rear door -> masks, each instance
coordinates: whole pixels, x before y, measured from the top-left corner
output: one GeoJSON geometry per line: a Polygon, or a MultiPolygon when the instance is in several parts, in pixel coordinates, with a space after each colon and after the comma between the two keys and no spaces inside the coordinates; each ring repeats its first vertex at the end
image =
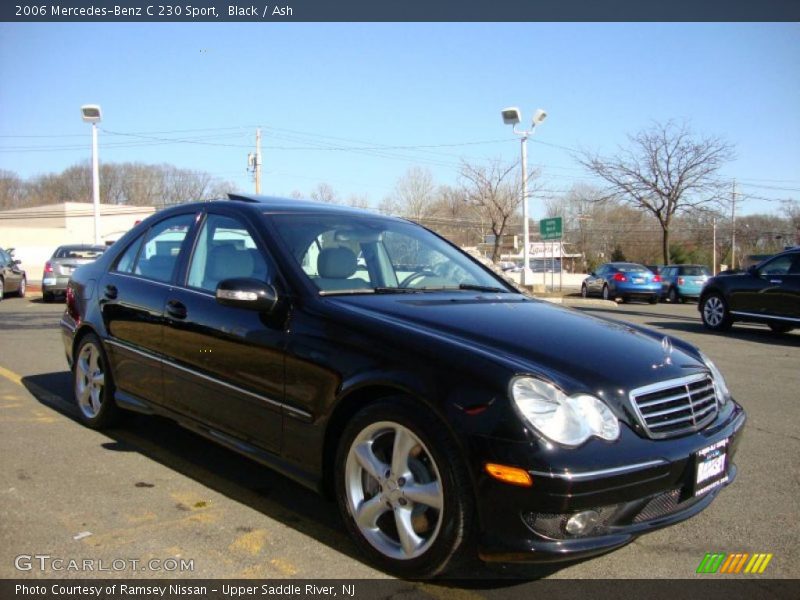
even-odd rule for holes
{"type": "Polygon", "coordinates": [[[169,358],[164,364],[165,398],[170,408],[207,424],[217,433],[227,434],[269,451],[276,452],[281,448],[282,408],[284,389],[285,316],[267,315],[253,310],[219,304],[215,297],[216,286],[224,279],[242,277],[273,283],[276,278],[276,268],[252,226],[241,216],[220,207],[210,208],[200,227],[191,259],[179,285],[173,286],[165,297],[166,336],[163,342],[163,351],[169,358]]]}
{"type": "Polygon", "coordinates": [[[196,219],[196,212],[191,212],[170,217],[158,222],[131,243],[116,261],[111,270],[101,279],[99,289],[101,309],[108,337],[106,341],[118,391],[159,404],[163,404],[162,370],[163,348],[164,304],[176,266],[196,219]]]}

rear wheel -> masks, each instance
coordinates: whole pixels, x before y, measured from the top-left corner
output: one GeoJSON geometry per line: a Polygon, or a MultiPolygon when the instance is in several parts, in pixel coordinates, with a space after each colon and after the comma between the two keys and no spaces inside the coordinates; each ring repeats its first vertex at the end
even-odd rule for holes
{"type": "Polygon", "coordinates": [[[609,300],[610,296],[609,292],[608,287],[607,285],[604,285],[602,289],[602,299],[605,300],[609,300]]]}
{"type": "Polygon", "coordinates": [[[732,325],[733,321],[724,298],[718,293],[714,292],[705,297],[702,302],[701,310],[700,310],[703,323],[706,328],[716,331],[724,331],[729,329],[732,325]]]}
{"type": "Polygon", "coordinates": [[[791,325],[783,323],[769,323],[768,325],[773,332],[781,334],[790,332],[794,327],[791,325]]]}
{"type": "Polygon", "coordinates": [[[674,288],[670,288],[668,295],[668,300],[672,303],[678,303],[680,299],[680,297],[676,289],[673,287],[674,288]]]}
{"type": "Polygon", "coordinates": [[[468,476],[460,452],[434,416],[409,399],[394,397],[368,406],[351,419],[339,443],[335,471],[336,498],[348,531],[365,554],[377,565],[387,571],[406,577],[429,577],[452,567],[455,560],[466,551],[474,501],[468,476]]]}
{"type": "Polygon", "coordinates": [[[584,283],[581,287],[581,295],[583,298],[587,298],[588,296],[588,290],[586,285],[584,283]]]}
{"type": "Polygon", "coordinates": [[[88,334],[81,340],[75,355],[76,357],[73,367],[73,383],[74,395],[79,411],[79,418],[87,426],[96,429],[100,429],[113,425],[118,421],[120,412],[113,399],[114,386],[106,355],[101,345],[99,338],[93,334],[88,334]]]}
{"type": "Polygon", "coordinates": [[[52,292],[43,292],[43,301],[46,303],[52,303],[54,300],[54,293],[52,292]]]}
{"type": "Polygon", "coordinates": [[[2,301],[4,297],[4,282],[2,278],[0,278],[0,301],[2,301]]]}

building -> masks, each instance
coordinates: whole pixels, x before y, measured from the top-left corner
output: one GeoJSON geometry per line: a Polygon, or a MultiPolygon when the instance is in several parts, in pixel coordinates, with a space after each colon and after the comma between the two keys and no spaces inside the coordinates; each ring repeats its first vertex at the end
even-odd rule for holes
{"type": "MultiPolygon", "coordinates": [[[[22,261],[22,267],[26,272],[29,281],[41,281],[44,265],[58,246],[68,244],[94,244],[94,209],[91,203],[66,202],[64,203],[0,211],[0,248],[14,248],[14,256],[22,261]]],[[[100,204],[100,243],[109,244],[114,242],[138,222],[156,211],[154,207],[100,204]]]]}

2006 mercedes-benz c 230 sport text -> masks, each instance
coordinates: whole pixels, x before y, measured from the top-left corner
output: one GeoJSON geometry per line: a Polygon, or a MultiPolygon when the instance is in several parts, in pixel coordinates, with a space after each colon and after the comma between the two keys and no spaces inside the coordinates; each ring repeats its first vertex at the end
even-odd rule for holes
{"type": "Polygon", "coordinates": [[[81,420],[94,429],[113,424],[123,409],[168,416],[183,425],[335,498],[351,537],[375,565],[402,576],[436,575],[477,550],[483,560],[546,561],[584,557],[619,547],[640,534],[687,519],[705,509],[737,473],[732,460],[745,417],[713,363],[690,344],[634,325],[601,319],[527,297],[446,240],[412,222],[342,207],[270,198],[233,196],[228,200],[182,205],[158,212],[135,227],[92,264],[77,268],[69,285],[62,331],[81,420]]]}

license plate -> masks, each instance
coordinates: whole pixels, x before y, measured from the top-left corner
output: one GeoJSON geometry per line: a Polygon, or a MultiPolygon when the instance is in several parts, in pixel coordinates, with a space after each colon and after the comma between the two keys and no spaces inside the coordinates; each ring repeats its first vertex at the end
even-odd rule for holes
{"type": "Polygon", "coordinates": [[[727,463],[729,439],[727,438],[699,450],[695,455],[695,464],[694,495],[698,496],[703,495],[728,482],[727,463]]]}
{"type": "Polygon", "coordinates": [[[637,278],[633,278],[633,283],[643,283],[644,281],[644,279],[639,277],[635,277],[637,278]]]}

